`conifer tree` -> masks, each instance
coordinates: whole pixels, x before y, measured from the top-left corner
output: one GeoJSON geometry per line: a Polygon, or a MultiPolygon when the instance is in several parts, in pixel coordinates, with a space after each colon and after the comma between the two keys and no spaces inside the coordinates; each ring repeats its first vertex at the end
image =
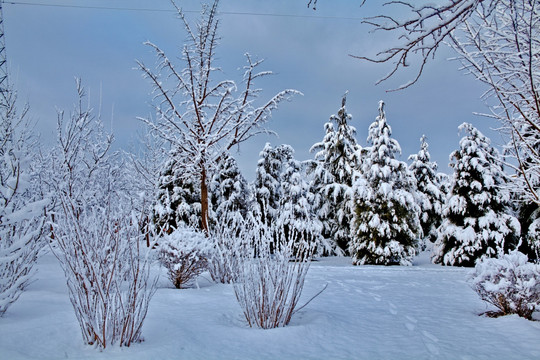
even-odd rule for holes
{"type": "Polygon", "coordinates": [[[322,229],[322,225],[316,215],[312,206],[313,202],[313,195],[310,191],[310,185],[306,178],[306,172],[301,162],[291,157],[283,166],[281,176],[280,191],[281,195],[278,219],[279,224],[278,228],[285,232],[285,238],[292,241],[295,247],[295,251],[301,246],[308,246],[320,254],[329,253],[332,249],[328,242],[324,240],[321,233],[322,229]]]}
{"type": "Polygon", "coordinates": [[[233,229],[239,226],[251,210],[249,185],[241,173],[236,161],[229,153],[225,153],[210,183],[210,195],[212,212],[211,219],[211,224],[219,223],[233,229]]]}
{"type": "Polygon", "coordinates": [[[200,213],[201,209],[199,188],[196,180],[187,174],[181,172],[181,167],[175,165],[175,158],[173,154],[166,163],[159,180],[157,195],[158,197],[153,209],[154,217],[154,223],[161,232],[170,233],[182,225],[188,226],[196,228],[200,228],[200,213]]]}
{"type": "Polygon", "coordinates": [[[331,241],[335,241],[339,248],[344,251],[348,251],[348,247],[351,240],[351,223],[353,215],[351,208],[351,190],[354,174],[359,168],[361,163],[360,148],[355,138],[356,130],[350,123],[353,116],[346,111],[346,93],[342,100],[342,105],[337,114],[330,117],[330,121],[325,124],[326,134],[321,142],[314,144],[310,151],[315,153],[315,167],[313,171],[312,192],[317,195],[314,206],[319,209],[318,216],[323,226],[323,237],[331,241]]]}
{"type": "Polygon", "coordinates": [[[272,224],[277,218],[282,196],[281,189],[281,182],[284,165],[293,158],[294,149],[288,145],[280,145],[274,149],[268,142],[259,154],[260,158],[257,165],[256,173],[256,177],[253,184],[253,189],[255,200],[257,204],[257,209],[260,220],[263,224],[268,225],[272,224]]]}
{"type": "Polygon", "coordinates": [[[518,220],[510,214],[509,202],[510,198],[509,192],[504,187],[506,176],[503,171],[498,151],[491,146],[490,140],[470,124],[464,123],[458,128],[469,133],[460,140],[460,148],[451,154],[451,166],[454,170],[452,181],[452,189],[443,211],[443,221],[438,230],[438,238],[434,248],[433,262],[445,265],[464,266],[474,266],[476,260],[482,257],[495,257],[515,247],[520,228],[518,220]]]}
{"type": "Polygon", "coordinates": [[[410,265],[416,252],[418,237],[421,231],[420,223],[418,218],[419,208],[415,201],[414,196],[416,182],[406,163],[396,159],[395,155],[401,152],[399,144],[395,139],[391,138],[391,129],[386,120],[384,109],[384,104],[381,100],[379,107],[379,115],[369,129],[368,143],[372,146],[367,149],[363,161],[361,174],[356,180],[353,187],[354,192],[355,212],[353,227],[353,239],[350,246],[350,251],[355,265],[370,264],[381,264],[388,265],[393,264],[410,265]]]}
{"type": "Polygon", "coordinates": [[[430,161],[430,155],[428,151],[428,144],[425,135],[420,138],[421,145],[419,152],[410,156],[409,159],[411,162],[409,168],[413,173],[417,182],[417,201],[420,207],[420,221],[422,228],[424,239],[434,242],[437,236],[436,230],[441,222],[442,207],[445,199],[445,194],[441,191],[437,182],[437,164],[430,161]]]}

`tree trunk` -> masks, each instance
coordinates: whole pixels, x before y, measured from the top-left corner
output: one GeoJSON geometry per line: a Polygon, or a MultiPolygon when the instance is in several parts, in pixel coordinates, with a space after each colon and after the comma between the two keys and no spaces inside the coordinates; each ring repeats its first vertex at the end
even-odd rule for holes
{"type": "Polygon", "coordinates": [[[206,169],[203,167],[201,171],[201,228],[205,234],[208,234],[208,212],[209,208],[208,197],[207,176],[206,169]]]}

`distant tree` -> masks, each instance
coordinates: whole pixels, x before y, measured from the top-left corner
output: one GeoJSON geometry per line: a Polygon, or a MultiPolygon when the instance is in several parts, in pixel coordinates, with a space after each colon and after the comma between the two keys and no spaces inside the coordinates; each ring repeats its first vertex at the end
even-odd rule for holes
{"type": "Polygon", "coordinates": [[[452,189],[443,211],[443,220],[438,232],[438,239],[435,245],[433,261],[444,265],[465,266],[474,266],[477,259],[484,257],[496,257],[515,247],[520,228],[518,220],[510,214],[510,194],[504,186],[507,177],[503,171],[498,151],[491,146],[490,140],[470,124],[464,123],[458,128],[469,133],[460,140],[460,148],[451,154],[452,163],[450,165],[454,170],[452,181],[452,189]]]}
{"type": "Polygon", "coordinates": [[[47,202],[34,188],[36,184],[30,161],[36,157],[31,153],[36,144],[35,136],[30,132],[32,125],[26,116],[28,108],[24,107],[21,112],[18,111],[15,92],[10,88],[3,88],[0,97],[0,280],[0,317],[4,314],[11,304],[15,302],[26,288],[34,275],[34,266],[38,258],[38,254],[43,245],[42,238],[45,217],[44,213],[47,202]]]}
{"type": "Polygon", "coordinates": [[[430,161],[430,155],[428,151],[428,144],[425,136],[422,136],[420,140],[421,144],[419,152],[410,156],[409,159],[411,162],[409,168],[415,176],[417,184],[417,199],[421,212],[419,216],[424,238],[434,243],[438,235],[436,231],[441,222],[442,207],[445,200],[445,194],[440,190],[436,175],[437,164],[430,161]]]}
{"type": "Polygon", "coordinates": [[[315,165],[312,176],[312,192],[318,195],[315,200],[315,206],[318,210],[318,216],[323,226],[323,233],[324,238],[334,241],[343,251],[347,251],[351,240],[351,224],[353,213],[351,206],[353,181],[354,173],[360,169],[361,162],[360,147],[355,139],[356,129],[350,123],[353,116],[346,111],[346,93],[343,97],[341,107],[337,115],[332,115],[325,125],[326,134],[322,141],[313,145],[310,151],[315,153],[315,165]]]}
{"type": "Polygon", "coordinates": [[[256,171],[256,176],[252,186],[258,214],[261,223],[269,226],[276,221],[279,215],[278,211],[280,207],[282,198],[282,192],[281,183],[285,165],[293,159],[294,149],[288,145],[280,145],[274,149],[268,142],[260,153],[256,171]]]}
{"type": "Polygon", "coordinates": [[[171,155],[169,159],[165,164],[159,178],[157,194],[157,200],[153,207],[153,221],[159,232],[170,233],[176,229],[183,226],[200,228],[201,197],[199,188],[196,180],[183,172],[181,167],[176,164],[177,159],[175,155],[171,155]]]}
{"type": "Polygon", "coordinates": [[[261,91],[253,86],[255,81],[270,74],[268,71],[257,72],[262,61],[256,61],[246,54],[247,64],[244,75],[244,89],[237,94],[237,85],[232,80],[217,80],[222,71],[215,63],[218,40],[218,22],[217,16],[218,0],[210,6],[204,5],[201,14],[201,18],[194,27],[189,23],[181,9],[174,4],[183,23],[188,36],[182,51],[181,59],[185,66],[180,71],[159,47],[151,43],[147,43],[156,53],[159,63],[158,69],[154,71],[139,61],[139,67],[152,84],[155,95],[158,123],[142,119],[156,131],[176,149],[173,167],[186,174],[184,178],[197,179],[201,199],[200,226],[203,231],[208,232],[209,198],[208,184],[224,150],[230,150],[234,147],[258,134],[268,132],[264,126],[279,103],[297,93],[293,90],[282,91],[260,106],[254,104],[261,91]]]}
{"type": "Polygon", "coordinates": [[[251,197],[250,191],[248,183],[241,173],[236,161],[230,154],[226,153],[222,157],[219,165],[210,183],[210,187],[212,214],[211,223],[217,223],[224,224],[233,229],[238,227],[247,217],[252,210],[251,197]]]}
{"type": "Polygon", "coordinates": [[[354,195],[355,215],[353,221],[353,239],[350,245],[350,250],[353,260],[353,264],[359,265],[366,264],[379,264],[388,265],[392,264],[411,265],[418,245],[418,239],[421,233],[421,228],[418,216],[420,210],[414,199],[416,182],[413,175],[408,169],[407,164],[395,158],[396,154],[401,152],[399,144],[395,139],[391,138],[391,129],[387,122],[382,100],[379,105],[379,115],[369,129],[368,143],[372,146],[366,149],[366,154],[363,160],[361,173],[356,180],[353,187],[354,195]]]}
{"type": "Polygon", "coordinates": [[[306,171],[301,162],[292,158],[283,164],[283,168],[280,187],[281,190],[280,205],[278,212],[278,229],[284,232],[284,238],[288,240],[295,252],[306,245],[314,249],[315,253],[322,254],[327,254],[333,251],[333,247],[321,235],[322,225],[316,215],[312,206],[314,194],[310,192],[310,186],[306,176],[306,171]]]}

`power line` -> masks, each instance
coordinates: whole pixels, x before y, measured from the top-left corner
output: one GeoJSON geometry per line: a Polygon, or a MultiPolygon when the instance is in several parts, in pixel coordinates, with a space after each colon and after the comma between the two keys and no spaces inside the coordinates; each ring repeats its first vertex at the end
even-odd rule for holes
{"type": "MultiPolygon", "coordinates": [[[[148,12],[177,12],[174,10],[167,9],[149,8],[116,7],[104,6],[76,5],[60,4],[53,4],[37,3],[21,1],[0,1],[2,3],[12,5],[32,6],[43,7],[71,8],[78,9],[104,10],[117,11],[148,12]]],[[[253,16],[279,17],[292,18],[320,19],[333,20],[352,20],[361,21],[365,19],[354,17],[328,16],[307,15],[287,14],[248,12],[220,11],[219,14],[224,15],[253,16]]],[[[186,13],[198,13],[201,11],[193,10],[182,10],[186,13]]]]}

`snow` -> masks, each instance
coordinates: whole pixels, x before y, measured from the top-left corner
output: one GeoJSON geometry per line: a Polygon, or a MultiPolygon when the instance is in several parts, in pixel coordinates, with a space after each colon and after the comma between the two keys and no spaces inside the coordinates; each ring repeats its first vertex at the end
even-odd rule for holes
{"type": "Polygon", "coordinates": [[[437,266],[429,263],[429,254],[422,253],[411,267],[391,266],[352,266],[348,258],[326,258],[313,262],[307,276],[301,305],[328,284],[328,288],[294,316],[289,326],[271,330],[249,329],[235,298],[233,285],[213,284],[207,275],[202,275],[195,287],[182,290],[172,289],[163,271],[143,329],[144,342],[126,348],[112,347],[101,352],[83,344],[79,328],[70,303],[62,272],[54,256],[46,253],[37,264],[38,278],[0,320],[0,359],[57,359],[62,358],[83,359],[302,359],[540,359],[540,324],[514,316],[491,318],[477,315],[488,309],[466,282],[468,269],[437,266]]]}

